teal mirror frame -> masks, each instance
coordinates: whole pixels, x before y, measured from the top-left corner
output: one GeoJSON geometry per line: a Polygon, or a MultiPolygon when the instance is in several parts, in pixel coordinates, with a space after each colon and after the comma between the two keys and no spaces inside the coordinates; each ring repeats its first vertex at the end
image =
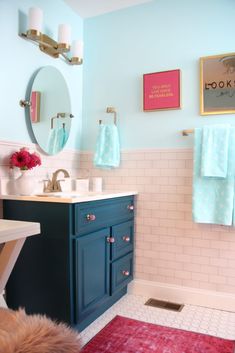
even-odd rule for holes
{"type": "Polygon", "coordinates": [[[34,76],[30,88],[28,96],[29,96],[28,106],[27,122],[33,135],[34,140],[47,155],[55,155],[61,151],[65,146],[69,137],[71,126],[71,118],[73,118],[71,111],[71,103],[69,91],[67,84],[63,76],[59,70],[52,66],[45,66],[38,70],[34,76]]]}

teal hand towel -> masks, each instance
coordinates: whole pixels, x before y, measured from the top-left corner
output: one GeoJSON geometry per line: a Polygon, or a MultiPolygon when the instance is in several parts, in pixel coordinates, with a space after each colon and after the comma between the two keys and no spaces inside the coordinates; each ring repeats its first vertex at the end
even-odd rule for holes
{"type": "Polygon", "coordinates": [[[63,136],[61,142],[61,147],[62,149],[65,145],[68,139],[69,135],[69,133],[67,129],[65,128],[63,128],[63,132],[62,134],[63,136]]]}
{"type": "Polygon", "coordinates": [[[193,221],[200,223],[207,223],[225,225],[232,225],[234,209],[234,181],[235,159],[235,128],[230,128],[228,147],[228,165],[226,178],[208,177],[202,177],[201,172],[202,139],[202,129],[195,129],[194,156],[193,194],[193,221]]]}
{"type": "Polygon", "coordinates": [[[62,150],[67,141],[68,137],[68,133],[67,130],[61,127],[56,127],[50,131],[50,133],[48,141],[48,153],[52,155],[56,154],[57,153],[62,150]]]}
{"type": "Polygon", "coordinates": [[[120,153],[119,136],[117,126],[113,124],[112,125],[104,124],[100,124],[99,127],[99,131],[96,145],[96,149],[94,157],[94,165],[99,168],[109,168],[118,167],[120,163],[120,153]]]}
{"type": "Polygon", "coordinates": [[[201,171],[201,175],[207,177],[221,177],[225,178],[227,174],[228,160],[228,145],[230,129],[230,125],[222,124],[220,125],[212,125],[204,126],[202,136],[203,134],[202,140],[201,171]]]}

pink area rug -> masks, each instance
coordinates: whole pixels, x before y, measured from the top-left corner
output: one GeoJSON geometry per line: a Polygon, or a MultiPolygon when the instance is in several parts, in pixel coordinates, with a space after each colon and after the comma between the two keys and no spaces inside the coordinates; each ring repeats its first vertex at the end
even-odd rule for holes
{"type": "Polygon", "coordinates": [[[235,347],[235,341],[224,339],[211,336],[173,328],[161,326],[127,318],[121,316],[117,316],[109,323],[94,337],[82,349],[81,353],[150,353],[154,352],[159,353],[234,353],[235,347]]]}

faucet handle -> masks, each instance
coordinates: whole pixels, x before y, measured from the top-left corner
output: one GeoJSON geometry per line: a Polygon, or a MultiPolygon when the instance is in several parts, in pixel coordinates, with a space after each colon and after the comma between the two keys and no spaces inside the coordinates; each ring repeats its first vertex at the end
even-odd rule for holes
{"type": "Polygon", "coordinates": [[[51,192],[52,184],[52,183],[50,179],[44,179],[43,182],[44,183],[43,188],[43,192],[51,192]]]}

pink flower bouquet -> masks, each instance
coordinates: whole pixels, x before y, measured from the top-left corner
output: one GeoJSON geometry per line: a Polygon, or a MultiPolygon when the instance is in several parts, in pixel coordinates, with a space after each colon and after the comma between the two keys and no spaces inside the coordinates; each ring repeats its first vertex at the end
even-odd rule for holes
{"type": "Polygon", "coordinates": [[[28,170],[32,169],[37,166],[41,165],[41,159],[39,155],[34,152],[35,153],[31,153],[25,148],[21,148],[20,151],[16,152],[13,153],[10,158],[10,166],[11,168],[16,167],[20,168],[20,170],[28,170]]]}

